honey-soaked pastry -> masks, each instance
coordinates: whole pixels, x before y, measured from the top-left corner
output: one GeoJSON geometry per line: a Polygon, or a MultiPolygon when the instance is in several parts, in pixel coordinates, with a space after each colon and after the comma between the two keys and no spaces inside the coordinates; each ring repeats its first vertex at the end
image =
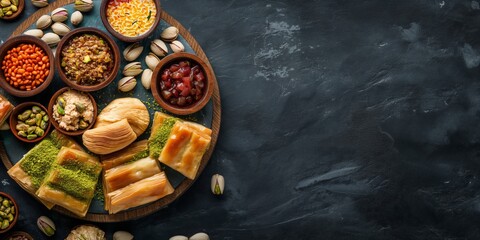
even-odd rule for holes
{"type": "Polygon", "coordinates": [[[127,162],[134,160],[143,158],[148,156],[148,140],[142,140],[133,143],[121,150],[101,157],[102,163],[104,170],[107,170],[114,167],[119,166],[127,162]]]}
{"type": "MultiPolygon", "coordinates": [[[[83,150],[75,141],[55,130],[53,130],[51,134],[35,146],[23,156],[21,160],[8,170],[8,174],[23,188],[29,193],[34,194],[42,184],[57,156],[63,146],[67,146],[79,150],[83,150]]],[[[50,209],[54,206],[54,204],[43,199],[40,199],[42,203],[50,209]]]]}
{"type": "Polygon", "coordinates": [[[108,194],[108,199],[106,205],[108,211],[112,214],[124,210],[135,207],[155,201],[174,192],[174,189],[168,180],[164,172],[160,172],[150,177],[146,178],[115,191],[108,194]]]}
{"type": "Polygon", "coordinates": [[[82,151],[66,147],[62,147],[48,175],[36,193],[41,198],[65,208],[73,213],[83,217],[87,212],[94,195],[95,189],[102,168],[97,158],[82,151]]]}
{"type": "Polygon", "coordinates": [[[2,126],[8,118],[14,107],[4,96],[0,95],[0,126],[2,126]]]}
{"type": "Polygon", "coordinates": [[[137,136],[126,119],[124,119],[117,122],[103,126],[98,127],[85,131],[82,137],[83,142],[84,146],[92,152],[98,154],[108,154],[120,150],[124,148],[136,140],[137,136]]]}
{"type": "Polygon", "coordinates": [[[119,98],[114,100],[105,107],[100,113],[97,117],[94,128],[105,126],[118,122],[124,119],[126,119],[137,136],[139,136],[146,130],[148,126],[150,121],[150,117],[148,111],[146,107],[139,99],[135,98],[119,98]]]}
{"type": "Polygon", "coordinates": [[[182,174],[188,178],[193,179],[196,177],[201,161],[211,142],[211,129],[207,128],[202,125],[174,118],[164,113],[155,113],[151,134],[149,140],[149,146],[150,156],[156,159],[182,174]]]}
{"type": "Polygon", "coordinates": [[[147,157],[142,159],[106,170],[104,176],[104,186],[107,192],[112,192],[119,189],[127,186],[138,181],[143,179],[154,175],[161,172],[155,159],[149,158],[151,157],[147,157]]]}

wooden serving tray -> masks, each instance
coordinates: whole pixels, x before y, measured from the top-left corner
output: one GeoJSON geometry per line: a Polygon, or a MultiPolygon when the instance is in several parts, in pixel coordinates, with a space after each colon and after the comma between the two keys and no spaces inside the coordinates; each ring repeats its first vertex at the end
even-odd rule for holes
{"type": "MultiPolygon", "coordinates": [[[[192,185],[195,180],[191,180],[180,175],[167,167],[165,171],[175,189],[174,193],[152,203],[141,206],[114,214],[109,214],[105,211],[98,210],[104,206],[94,201],[87,215],[83,218],[78,217],[67,210],[57,205],[52,209],[68,216],[95,222],[117,222],[130,220],[140,218],[151,214],[166,206],[178,198],[192,185]]],[[[221,103],[219,90],[217,81],[214,74],[213,80],[214,84],[214,88],[211,100],[206,107],[196,114],[187,118],[194,118],[198,122],[212,129],[212,134],[211,145],[202,160],[197,177],[200,175],[211,157],[217,141],[220,128],[221,118],[221,103]]],[[[176,20],[161,8],[160,15],[162,20],[153,34],[143,41],[144,47],[143,54],[135,61],[140,61],[145,69],[144,56],[150,51],[149,47],[150,41],[159,37],[159,31],[170,25],[178,28],[180,33],[181,40],[184,44],[187,52],[191,52],[202,58],[211,68],[211,66],[204,52],[191,34],[176,20]]],[[[154,111],[158,110],[158,106],[152,105],[153,98],[150,91],[144,89],[140,82],[140,76],[137,76],[137,84],[135,92],[132,94],[116,92],[116,83],[122,76],[120,73],[115,80],[104,90],[92,92],[99,106],[99,112],[108,103],[115,98],[120,97],[137,97],[144,101],[148,101],[147,106],[152,117],[154,111]]],[[[35,144],[27,144],[18,142],[13,136],[12,132],[3,132],[0,135],[0,158],[8,170],[35,144]]],[[[14,31],[10,37],[16,36],[21,34],[32,26],[41,15],[48,14],[53,10],[59,7],[66,7],[71,15],[74,0],[57,0],[48,6],[37,11],[29,17],[14,31]]],[[[38,96],[27,99],[30,101],[36,101],[42,103],[45,107],[54,92],[64,86],[56,74],[55,78],[47,90],[43,92],[38,96]]],[[[84,14],[84,21],[79,27],[90,26],[85,24],[86,18],[93,18],[97,17],[95,26],[108,34],[99,18],[100,0],[94,0],[95,7],[92,12],[84,14]]],[[[4,94],[12,103],[16,105],[27,100],[26,98],[16,98],[7,94],[0,89],[0,93],[4,94]]],[[[130,43],[124,43],[119,40],[114,38],[122,51],[130,43]]],[[[140,139],[145,138],[149,130],[138,138],[140,139]]],[[[127,62],[122,59],[121,66],[121,70],[127,62]]],[[[81,138],[76,138],[77,142],[81,143],[81,138]]]]}

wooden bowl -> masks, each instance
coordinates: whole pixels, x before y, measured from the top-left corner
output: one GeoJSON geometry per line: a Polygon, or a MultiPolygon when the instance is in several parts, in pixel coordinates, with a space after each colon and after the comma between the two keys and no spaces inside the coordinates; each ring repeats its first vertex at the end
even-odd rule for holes
{"type": "Polygon", "coordinates": [[[74,30],[65,35],[58,44],[56,52],[56,56],[54,64],[59,75],[62,81],[70,87],[77,90],[85,92],[90,92],[99,90],[109,85],[117,76],[120,65],[120,52],[118,47],[114,40],[109,36],[105,33],[98,29],[91,27],[82,27],[74,30]],[[96,85],[80,85],[73,81],[69,80],[61,66],[61,52],[64,47],[69,41],[75,37],[84,34],[92,34],[102,38],[103,40],[107,42],[110,47],[113,56],[112,59],[114,62],[114,66],[106,79],[102,82],[96,85]]]}
{"type": "Polygon", "coordinates": [[[22,137],[18,135],[18,131],[16,130],[16,126],[18,122],[17,116],[24,111],[28,109],[30,109],[34,106],[37,106],[47,113],[47,109],[42,105],[38,103],[34,102],[25,102],[15,107],[12,112],[10,116],[9,123],[11,132],[13,133],[16,138],[24,142],[31,143],[39,142],[40,141],[45,138],[48,134],[51,126],[51,121],[48,121],[48,125],[42,136],[35,139],[29,140],[26,138],[22,137]]]}
{"type": "Polygon", "coordinates": [[[15,208],[15,213],[13,222],[10,223],[9,227],[5,228],[7,229],[0,230],[0,234],[4,233],[10,230],[16,224],[19,214],[19,209],[17,204],[13,198],[9,195],[3,192],[0,192],[0,196],[3,198],[7,198],[7,199],[11,200],[15,208]]]}
{"type": "Polygon", "coordinates": [[[10,94],[19,97],[30,97],[38,94],[47,88],[51,82],[53,78],[54,74],[54,56],[52,51],[45,42],[38,38],[31,36],[24,35],[20,35],[9,39],[2,45],[0,47],[0,66],[4,65],[2,64],[3,60],[7,54],[8,51],[22,43],[34,44],[42,49],[46,53],[49,58],[49,73],[43,83],[35,89],[28,91],[15,88],[9,84],[6,80],[5,76],[4,71],[0,69],[0,87],[2,88],[10,94]]]}
{"type": "Polygon", "coordinates": [[[111,0],[102,0],[101,6],[100,9],[100,14],[102,22],[105,27],[108,31],[109,32],[118,39],[125,42],[137,42],[146,38],[154,31],[160,22],[161,18],[160,15],[161,11],[161,7],[160,0],[152,0],[155,4],[157,12],[155,17],[155,21],[154,22],[150,29],[144,33],[138,36],[134,37],[125,36],[118,32],[113,29],[108,20],[106,14],[108,3],[111,0]]]}
{"type": "Polygon", "coordinates": [[[33,237],[29,234],[25,232],[21,231],[15,231],[8,235],[8,236],[4,239],[9,240],[15,237],[23,237],[29,240],[33,240],[33,237]]]}
{"type": "Polygon", "coordinates": [[[82,134],[87,130],[93,127],[97,114],[98,108],[96,103],[93,97],[90,93],[86,92],[82,92],[84,93],[89,97],[92,102],[93,106],[93,119],[92,121],[87,128],[81,130],[73,131],[68,131],[60,127],[57,121],[54,119],[53,114],[53,108],[55,104],[58,97],[63,93],[69,90],[71,90],[72,89],[68,87],[64,87],[56,92],[55,93],[51,98],[49,102],[48,109],[48,115],[55,129],[56,129],[60,132],[66,135],[73,136],[77,136],[82,134]]]}
{"type": "Polygon", "coordinates": [[[155,69],[152,76],[152,81],[151,86],[152,94],[156,101],[161,107],[170,112],[179,115],[188,115],[196,112],[200,110],[207,104],[211,97],[213,90],[214,85],[212,80],[214,75],[212,69],[202,59],[195,55],[189,53],[182,52],[169,55],[161,60],[155,69]],[[204,95],[196,102],[192,104],[185,107],[176,106],[171,104],[164,99],[161,95],[161,89],[160,84],[162,71],[168,67],[172,64],[177,63],[183,60],[188,60],[197,63],[201,68],[205,74],[205,82],[204,95]]]}
{"type": "Polygon", "coordinates": [[[5,16],[1,18],[0,19],[8,20],[12,20],[18,17],[23,11],[25,7],[25,0],[18,0],[17,12],[16,12],[13,14],[9,16],[5,16]]]}

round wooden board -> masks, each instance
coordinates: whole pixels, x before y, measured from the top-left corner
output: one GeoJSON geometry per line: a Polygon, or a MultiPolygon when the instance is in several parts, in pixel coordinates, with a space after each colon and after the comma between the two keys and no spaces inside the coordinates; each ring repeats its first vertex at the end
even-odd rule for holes
{"type": "MultiPolygon", "coordinates": [[[[153,203],[130,210],[128,210],[114,214],[105,214],[89,213],[83,218],[78,217],[62,207],[56,206],[52,209],[68,216],[85,220],[96,222],[118,222],[136,219],[149,215],[168,205],[182,195],[193,183],[196,179],[192,180],[185,178],[175,189],[173,193],[153,203]]],[[[214,84],[214,88],[211,100],[213,105],[212,128],[212,132],[211,145],[203,157],[201,164],[198,171],[197,178],[203,171],[211,157],[217,141],[220,128],[221,118],[221,103],[218,85],[215,74],[213,78],[214,84]]],[[[201,58],[211,67],[207,57],[192,35],[176,20],[162,9],[160,14],[162,19],[169,24],[178,28],[180,33],[189,44],[197,56],[201,58]]],[[[10,37],[16,36],[21,34],[31,26],[41,16],[49,13],[53,10],[59,7],[74,3],[74,0],[57,0],[48,6],[37,11],[29,17],[14,31],[10,37]]],[[[2,142],[0,142],[0,158],[7,169],[10,169],[13,165],[9,158],[2,142]]]]}

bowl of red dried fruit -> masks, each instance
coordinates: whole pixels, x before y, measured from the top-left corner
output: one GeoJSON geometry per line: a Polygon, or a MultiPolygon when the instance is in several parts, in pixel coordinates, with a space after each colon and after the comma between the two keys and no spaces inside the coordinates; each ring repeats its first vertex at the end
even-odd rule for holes
{"type": "Polygon", "coordinates": [[[206,62],[196,55],[183,52],[172,54],[162,59],[155,69],[152,76],[152,83],[151,87],[154,98],[161,107],[170,112],[179,115],[186,115],[194,113],[202,109],[209,101],[213,92],[213,79],[214,75],[212,69],[206,62]]]}

